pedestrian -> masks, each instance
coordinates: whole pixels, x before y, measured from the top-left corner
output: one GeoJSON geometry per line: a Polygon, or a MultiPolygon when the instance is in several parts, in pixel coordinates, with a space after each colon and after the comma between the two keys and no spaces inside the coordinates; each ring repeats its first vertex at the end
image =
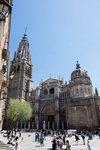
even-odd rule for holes
{"type": "Polygon", "coordinates": [[[100,131],[98,131],[98,136],[100,140],[100,131]]]}
{"type": "Polygon", "coordinates": [[[21,130],[19,130],[19,137],[21,137],[21,130]]]}
{"type": "Polygon", "coordinates": [[[88,150],[92,150],[88,139],[87,144],[87,146],[88,150]]]}
{"type": "Polygon", "coordinates": [[[64,144],[63,140],[60,136],[57,141],[58,141],[58,146],[60,149],[61,150],[62,150],[62,147],[64,144]]]}
{"type": "Polygon", "coordinates": [[[75,134],[75,138],[77,143],[77,145],[79,140],[80,140],[79,136],[75,134]]]}
{"type": "Polygon", "coordinates": [[[71,146],[68,140],[66,142],[66,146],[65,150],[71,150],[71,146]]]}
{"type": "Polygon", "coordinates": [[[21,139],[21,142],[23,142],[24,138],[23,140],[23,136],[21,139]]]}
{"type": "Polygon", "coordinates": [[[85,136],[82,134],[81,136],[83,141],[83,145],[85,145],[85,136]]]}
{"type": "Polygon", "coordinates": [[[52,150],[56,150],[57,146],[57,142],[55,138],[54,138],[52,142],[52,150]]]}
{"type": "Polygon", "coordinates": [[[66,137],[67,136],[63,135],[63,141],[65,145],[65,141],[66,137]]]}
{"type": "Polygon", "coordinates": [[[16,142],[15,145],[15,150],[18,150],[18,142],[16,142]]]}
{"type": "Polygon", "coordinates": [[[39,139],[41,147],[42,146],[44,145],[44,135],[41,131],[39,139]]]}

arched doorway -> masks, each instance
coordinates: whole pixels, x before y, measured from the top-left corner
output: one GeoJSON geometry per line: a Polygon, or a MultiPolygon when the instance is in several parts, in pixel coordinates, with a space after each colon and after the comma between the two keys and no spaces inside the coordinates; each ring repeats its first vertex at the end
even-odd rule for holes
{"type": "Polygon", "coordinates": [[[45,105],[42,109],[41,114],[41,124],[42,130],[45,122],[45,128],[48,129],[54,129],[55,127],[54,123],[55,125],[55,116],[54,118],[55,114],[54,109],[51,104],[47,104],[49,105],[45,105]]]}

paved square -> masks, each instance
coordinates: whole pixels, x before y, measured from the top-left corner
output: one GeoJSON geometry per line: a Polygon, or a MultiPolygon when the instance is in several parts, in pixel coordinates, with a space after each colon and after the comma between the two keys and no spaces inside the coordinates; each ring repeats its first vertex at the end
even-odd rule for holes
{"type": "MultiPolygon", "coordinates": [[[[39,142],[35,142],[35,133],[22,133],[23,141],[22,138],[19,138],[18,140],[21,150],[50,150],[52,147],[52,141],[53,137],[49,136],[46,136],[46,140],[44,142],[44,146],[40,146],[40,143],[39,142]]],[[[85,140],[86,144],[86,145],[83,145],[83,142],[81,137],[80,136],[80,140],[78,144],[78,146],[75,140],[75,139],[74,135],[73,137],[69,137],[65,138],[68,139],[71,145],[71,150],[88,150],[87,146],[87,138],[88,140],[87,136],[85,140]]],[[[90,145],[92,149],[93,150],[100,150],[100,140],[98,136],[94,136],[92,141],[91,139],[90,141],[90,145]]],[[[5,143],[7,143],[7,139],[3,137],[3,134],[0,134],[0,140],[4,142],[5,143]]]]}

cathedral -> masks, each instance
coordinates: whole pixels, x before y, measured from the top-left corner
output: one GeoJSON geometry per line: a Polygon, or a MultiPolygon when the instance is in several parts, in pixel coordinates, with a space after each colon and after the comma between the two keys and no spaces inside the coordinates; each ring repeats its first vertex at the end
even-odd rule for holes
{"type": "Polygon", "coordinates": [[[13,98],[23,99],[30,102],[32,105],[33,111],[33,115],[30,121],[30,128],[43,129],[66,129],[70,128],[79,129],[91,129],[98,128],[100,125],[100,98],[98,94],[98,90],[93,91],[93,88],[91,79],[87,73],[87,71],[82,68],[78,62],[77,61],[75,69],[71,74],[71,75],[69,83],[64,83],[63,79],[55,79],[50,77],[45,81],[41,82],[41,83],[36,89],[32,89],[32,66],[31,57],[29,49],[29,44],[26,33],[23,36],[21,41],[17,50],[14,54],[14,58],[11,62],[10,69],[9,82],[8,95],[8,99],[13,98]]]}

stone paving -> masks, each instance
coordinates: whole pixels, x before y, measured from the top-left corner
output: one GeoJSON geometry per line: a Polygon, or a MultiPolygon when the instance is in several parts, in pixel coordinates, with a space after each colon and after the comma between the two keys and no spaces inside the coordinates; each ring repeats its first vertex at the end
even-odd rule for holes
{"type": "MultiPolygon", "coordinates": [[[[47,136],[45,141],[44,142],[44,146],[40,146],[40,143],[34,141],[35,137],[35,133],[22,133],[23,141],[22,138],[19,138],[18,143],[19,141],[20,149],[23,150],[50,150],[52,147],[52,142],[51,142],[53,138],[54,137],[48,136],[47,136]]],[[[88,150],[87,145],[87,136],[86,139],[86,145],[83,145],[83,142],[80,136],[80,140],[78,144],[76,143],[75,138],[74,136],[71,137],[67,137],[67,138],[69,141],[71,145],[71,150],[88,150]]],[[[98,136],[96,136],[92,138],[94,139],[92,140],[90,140],[90,145],[92,149],[93,150],[100,150],[100,140],[98,136]]],[[[0,141],[3,141],[6,145],[7,141],[7,140],[4,136],[3,138],[3,134],[0,134],[0,141]]],[[[5,150],[7,150],[6,148],[5,150]]]]}

